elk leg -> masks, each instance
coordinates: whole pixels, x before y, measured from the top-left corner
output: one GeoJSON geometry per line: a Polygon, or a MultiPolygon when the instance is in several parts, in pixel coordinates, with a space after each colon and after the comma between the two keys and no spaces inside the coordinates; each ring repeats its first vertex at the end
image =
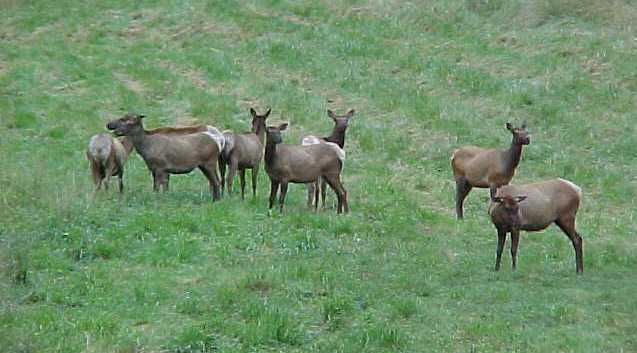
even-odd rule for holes
{"type": "Polygon", "coordinates": [[[499,271],[500,267],[501,259],[502,254],[505,243],[506,237],[507,232],[501,229],[497,229],[498,240],[496,258],[495,271],[499,271]]]}
{"type": "Polygon", "coordinates": [[[238,165],[238,161],[233,158],[232,160],[231,158],[229,165],[229,169],[226,181],[228,194],[230,196],[232,193],[232,187],[233,179],[236,173],[238,165]]]}
{"type": "Polygon", "coordinates": [[[280,194],[279,203],[280,211],[282,214],[283,210],[283,207],[287,191],[288,187],[288,182],[286,181],[282,181],[281,184],[280,189],[281,187],[280,194]]]}
{"type": "Polygon", "coordinates": [[[325,176],[323,178],[332,189],[333,189],[337,196],[338,203],[337,210],[338,215],[343,212],[348,213],[349,209],[347,203],[347,195],[346,191],[343,186],[338,175],[334,176],[325,176]]]}
{"type": "Polygon", "coordinates": [[[216,201],[220,199],[220,179],[215,168],[215,164],[211,162],[211,165],[207,164],[199,166],[199,168],[208,180],[209,182],[209,188],[212,199],[216,201]]]}
{"type": "Polygon", "coordinates": [[[245,168],[239,170],[239,174],[241,187],[241,196],[242,200],[244,200],[245,184],[245,168]]]}
{"type": "Polygon", "coordinates": [[[492,200],[496,197],[497,193],[497,188],[499,188],[495,185],[490,185],[489,189],[490,191],[490,200],[492,200]]]}
{"type": "Polygon", "coordinates": [[[583,240],[576,230],[575,227],[575,221],[574,217],[569,217],[557,220],[556,223],[564,233],[568,236],[572,243],[575,251],[576,259],[576,273],[580,274],[583,273],[583,251],[582,247],[583,243],[583,240]]]}
{"type": "Polygon", "coordinates": [[[279,186],[279,182],[275,180],[271,180],[271,187],[269,201],[269,208],[270,210],[273,206],[274,202],[275,201],[279,186]]]}
{"type": "Polygon", "coordinates": [[[463,204],[465,199],[469,193],[471,191],[472,187],[465,178],[461,177],[455,178],[456,184],[456,213],[458,219],[463,219],[463,204]]]}
{"type": "Polygon", "coordinates": [[[318,185],[317,183],[313,183],[314,191],[314,208],[316,213],[318,211],[319,199],[319,190],[318,185]]]}
{"type": "Polygon", "coordinates": [[[124,189],[123,182],[123,172],[120,172],[118,176],[119,190],[120,193],[123,193],[123,187],[124,189]]]}
{"type": "Polygon", "coordinates": [[[316,182],[311,182],[306,184],[307,186],[307,207],[311,208],[313,205],[313,199],[315,192],[316,189],[317,191],[317,187],[316,182]]]}
{"type": "Polygon", "coordinates": [[[253,168],[251,172],[252,182],[252,188],[253,198],[256,197],[256,194],[257,180],[259,168],[259,164],[256,164],[254,168],[253,168]]]}
{"type": "Polygon", "coordinates": [[[154,192],[158,192],[159,190],[159,182],[157,174],[155,171],[152,171],[151,174],[152,174],[153,182],[153,190],[154,192]]]}
{"type": "Polygon", "coordinates": [[[218,166],[220,174],[220,180],[221,194],[223,195],[225,187],[226,164],[223,160],[221,156],[220,156],[218,160],[218,166]]]}
{"type": "Polygon", "coordinates": [[[170,175],[169,173],[165,173],[165,175],[162,181],[163,188],[163,192],[168,192],[169,190],[169,183],[170,175]]]}
{"type": "Polygon", "coordinates": [[[325,178],[319,178],[319,179],[316,184],[320,187],[321,197],[321,202],[322,208],[326,208],[325,207],[326,194],[327,190],[325,178]]]}
{"type": "Polygon", "coordinates": [[[511,249],[510,249],[512,261],[512,269],[515,270],[516,268],[516,261],[517,251],[519,240],[519,229],[515,229],[511,231],[511,249]]]}

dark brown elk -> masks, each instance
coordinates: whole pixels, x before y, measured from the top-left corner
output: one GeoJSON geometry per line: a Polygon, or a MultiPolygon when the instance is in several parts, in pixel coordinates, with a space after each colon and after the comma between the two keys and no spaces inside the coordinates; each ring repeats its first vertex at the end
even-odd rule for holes
{"type": "Polygon", "coordinates": [[[194,168],[199,168],[209,181],[210,191],[213,200],[218,200],[220,196],[220,183],[217,168],[219,155],[224,146],[224,137],[216,128],[209,127],[207,131],[188,134],[149,134],[144,130],[142,122],[143,115],[128,114],[107,124],[107,128],[119,136],[128,136],[136,150],[142,157],[153,176],[153,190],[158,191],[161,186],[164,191],[168,191],[169,174],[183,174],[191,172],[194,168]]]}
{"type": "Polygon", "coordinates": [[[501,257],[507,233],[511,233],[511,248],[512,268],[516,269],[516,259],[520,230],[532,232],[543,230],[554,223],[564,232],[571,241],[575,251],[577,273],[583,273],[583,266],[582,239],[576,230],[575,224],[577,212],[582,198],[581,188],[569,181],[560,178],[523,185],[507,185],[497,190],[496,196],[492,199],[489,209],[491,219],[497,230],[498,236],[495,270],[499,270],[501,257]]]}
{"type": "MultiPolygon", "coordinates": [[[[315,135],[306,135],[302,137],[301,142],[302,145],[307,145],[328,142],[336,143],[342,150],[344,148],[346,133],[350,119],[352,118],[355,112],[355,109],[351,109],[344,115],[336,115],[333,111],[329,110],[327,112],[328,116],[333,120],[334,126],[331,135],[326,137],[319,137],[315,135]]],[[[325,181],[319,178],[319,180],[315,183],[311,183],[307,184],[308,193],[307,202],[308,207],[311,207],[313,203],[313,198],[317,188],[320,191],[323,208],[325,206],[326,190],[326,185],[325,181]]]]}
{"type": "Polygon", "coordinates": [[[246,169],[250,169],[252,178],[252,189],[253,197],[256,196],[257,177],[261,161],[263,157],[263,153],[266,127],[265,122],[271,111],[269,108],[265,114],[260,115],[252,108],[250,108],[250,113],[252,117],[252,125],[251,132],[241,133],[224,132],[224,136],[226,143],[219,160],[219,167],[221,174],[221,182],[222,194],[227,183],[228,194],[231,194],[233,179],[238,170],[239,174],[241,187],[241,198],[244,199],[245,185],[245,173],[246,169]],[[228,168],[228,176],[224,181],[227,166],[228,168]]]}
{"type": "Polygon", "coordinates": [[[104,133],[100,133],[91,137],[86,153],[86,156],[89,162],[93,181],[96,187],[95,191],[100,190],[103,184],[107,191],[111,176],[117,176],[119,180],[119,192],[123,192],[123,180],[124,166],[132,149],[132,142],[127,138],[114,138],[108,134],[104,133]]]}
{"type": "Polygon", "coordinates": [[[282,144],[281,132],[287,128],[288,124],[284,123],[276,127],[268,126],[266,131],[265,168],[271,182],[271,186],[269,202],[269,208],[273,207],[279,187],[280,191],[279,206],[282,213],[285,198],[289,183],[312,183],[317,181],[319,177],[324,178],[328,185],[335,191],[338,201],[337,213],[348,212],[347,193],[340,180],[340,175],[343,165],[344,151],[334,143],[323,143],[311,145],[292,145],[282,144]]]}
{"type": "Polygon", "coordinates": [[[451,161],[456,187],[456,195],[455,199],[457,219],[463,219],[463,202],[473,187],[490,188],[490,197],[494,196],[497,188],[510,182],[521,159],[522,147],[530,143],[530,139],[524,123],[520,128],[515,128],[508,122],[505,127],[513,134],[510,148],[505,150],[480,148],[475,146],[465,146],[455,150],[452,155],[451,161]]]}

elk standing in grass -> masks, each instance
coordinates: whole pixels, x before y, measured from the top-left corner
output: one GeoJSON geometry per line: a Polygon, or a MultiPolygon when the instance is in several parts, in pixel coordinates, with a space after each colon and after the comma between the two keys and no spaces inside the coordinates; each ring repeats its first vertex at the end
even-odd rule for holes
{"type": "MultiPolygon", "coordinates": [[[[344,149],[346,131],[348,127],[349,121],[353,116],[356,110],[351,109],[344,115],[337,116],[333,111],[329,110],[327,111],[328,115],[334,122],[334,126],[331,135],[326,137],[318,137],[314,135],[308,135],[302,137],[301,144],[304,145],[308,145],[329,142],[335,143],[342,149],[344,149]]],[[[308,183],[307,186],[308,192],[307,203],[308,207],[311,207],[313,203],[313,199],[317,189],[320,191],[323,208],[325,206],[326,190],[326,182],[320,178],[316,183],[308,183]]]]}
{"type": "Polygon", "coordinates": [[[340,175],[343,165],[344,151],[334,143],[323,143],[311,145],[290,145],[282,144],[281,132],[287,128],[288,124],[284,123],[277,127],[269,126],[266,131],[265,166],[266,171],[271,181],[271,188],[269,202],[269,208],[273,207],[279,187],[281,191],[279,201],[281,213],[283,210],[283,206],[289,183],[312,183],[317,181],[319,177],[323,178],[336,193],[338,200],[337,213],[348,212],[347,194],[340,180],[340,175]]]}
{"type": "Polygon", "coordinates": [[[454,151],[451,159],[451,163],[456,184],[456,195],[455,199],[457,219],[463,219],[463,202],[473,187],[484,188],[489,188],[491,198],[495,196],[496,189],[501,186],[506,185],[510,182],[521,159],[522,147],[530,143],[530,139],[524,123],[520,128],[515,128],[508,122],[505,127],[511,132],[513,136],[510,148],[506,150],[486,149],[474,146],[464,146],[454,151]]]}
{"type": "Polygon", "coordinates": [[[219,167],[221,174],[221,182],[222,194],[226,184],[230,196],[232,189],[232,185],[234,176],[238,169],[241,185],[241,198],[244,199],[245,181],[245,169],[251,169],[253,198],[256,196],[256,186],[258,173],[263,154],[266,127],[265,122],[271,111],[270,108],[264,115],[260,115],[252,108],[250,108],[250,113],[252,117],[252,125],[251,132],[238,134],[230,132],[224,132],[224,136],[226,143],[219,160],[219,167]],[[227,165],[229,168],[227,179],[224,180],[227,165]]]}
{"type": "Polygon", "coordinates": [[[149,134],[144,130],[142,122],[143,115],[137,115],[128,113],[123,117],[108,123],[107,128],[114,131],[117,135],[126,136],[130,139],[137,152],[142,156],[153,176],[153,191],[158,191],[161,185],[164,191],[168,191],[169,174],[183,174],[188,173],[198,167],[209,181],[211,195],[214,200],[218,200],[220,196],[219,192],[220,184],[217,168],[219,155],[224,146],[224,137],[216,128],[208,127],[207,131],[188,134],[149,134]]]}
{"type": "Polygon", "coordinates": [[[104,133],[100,133],[91,137],[86,153],[87,160],[89,160],[92,178],[96,186],[95,192],[101,189],[102,184],[107,191],[111,176],[118,176],[119,182],[119,192],[123,192],[123,181],[124,165],[132,149],[132,142],[127,138],[114,138],[108,134],[104,133]]]}
{"type": "Polygon", "coordinates": [[[576,215],[581,201],[582,195],[580,187],[569,181],[559,178],[546,181],[523,185],[507,185],[497,190],[496,196],[492,199],[489,209],[490,217],[498,232],[498,240],[495,270],[499,270],[501,257],[507,233],[511,233],[511,250],[512,266],[515,270],[520,230],[529,231],[539,231],[548,227],[551,223],[555,223],[570,239],[575,250],[576,262],[576,273],[583,273],[582,239],[576,230],[575,225],[576,215]]]}

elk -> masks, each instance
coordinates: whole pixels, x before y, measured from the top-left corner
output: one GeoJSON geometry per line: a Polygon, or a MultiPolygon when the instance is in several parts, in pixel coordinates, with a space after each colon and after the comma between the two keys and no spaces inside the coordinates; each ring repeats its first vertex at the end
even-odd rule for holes
{"type": "Polygon", "coordinates": [[[576,270],[578,274],[583,272],[582,238],[576,230],[575,225],[576,216],[582,197],[581,188],[570,181],[559,178],[540,182],[523,185],[508,185],[498,189],[496,195],[492,200],[489,207],[489,214],[493,223],[497,230],[498,240],[495,269],[499,270],[502,253],[507,233],[511,233],[511,247],[512,269],[516,269],[516,257],[520,230],[532,232],[540,231],[548,227],[551,223],[555,223],[566,235],[571,241],[575,251],[576,263],[576,270]]]}
{"type": "Polygon", "coordinates": [[[252,117],[252,125],[251,132],[237,134],[230,132],[224,132],[224,136],[226,143],[219,160],[219,167],[221,175],[221,189],[223,194],[226,182],[229,196],[231,194],[233,179],[238,169],[240,178],[241,190],[241,198],[244,199],[245,181],[245,170],[250,168],[252,179],[252,189],[253,197],[256,197],[256,186],[258,173],[263,153],[266,126],[265,122],[271,112],[270,108],[265,114],[260,115],[252,108],[250,108],[250,113],[252,117]],[[224,180],[227,165],[230,168],[226,179],[224,180]]]}
{"type": "Polygon", "coordinates": [[[510,148],[505,150],[480,148],[475,146],[465,146],[455,150],[451,158],[451,164],[456,184],[456,214],[458,219],[463,219],[463,202],[473,187],[484,188],[489,188],[491,198],[495,196],[496,189],[501,186],[506,185],[510,182],[521,159],[522,147],[530,143],[530,138],[524,123],[520,128],[513,127],[511,123],[507,123],[506,127],[513,135],[510,148]]]}
{"type": "MultiPolygon", "coordinates": [[[[279,187],[280,191],[279,206],[282,213],[289,182],[296,183],[315,183],[319,177],[323,178],[336,194],[338,201],[337,213],[349,212],[347,201],[347,193],[341,182],[340,177],[345,156],[343,150],[334,143],[324,143],[309,145],[292,145],[282,144],[281,131],[286,130],[288,124],[284,123],[278,126],[268,126],[266,130],[265,167],[267,173],[271,181],[271,186],[269,202],[269,209],[273,207],[279,187]]],[[[315,196],[318,201],[318,195],[315,196]]]]}
{"type": "Polygon", "coordinates": [[[135,149],[143,158],[153,177],[153,189],[157,192],[161,186],[164,192],[168,190],[169,174],[184,174],[190,172],[198,167],[209,181],[210,191],[213,200],[217,200],[221,197],[219,193],[220,183],[217,168],[217,164],[220,152],[224,146],[224,137],[215,127],[208,127],[207,131],[188,134],[149,134],[144,130],[142,121],[143,115],[129,113],[120,118],[107,123],[107,128],[119,136],[127,136],[131,141],[135,149]]]}
{"type": "Polygon", "coordinates": [[[132,142],[127,138],[115,138],[105,133],[100,133],[91,137],[89,143],[86,153],[86,156],[89,162],[93,181],[96,187],[95,192],[101,189],[102,183],[107,191],[109,182],[112,176],[117,176],[119,180],[119,192],[123,193],[123,181],[124,165],[132,149],[132,142]]]}
{"type": "MultiPolygon", "coordinates": [[[[302,137],[301,142],[302,145],[308,145],[329,142],[335,143],[342,149],[344,148],[346,131],[348,127],[349,121],[353,116],[355,112],[355,109],[351,109],[344,115],[336,115],[332,110],[327,110],[327,114],[334,121],[334,126],[331,135],[326,137],[318,137],[314,135],[306,135],[302,137]]],[[[308,193],[307,202],[308,207],[312,206],[314,194],[317,189],[320,191],[323,208],[325,206],[326,190],[326,182],[320,178],[316,183],[311,183],[307,184],[308,193]]]]}

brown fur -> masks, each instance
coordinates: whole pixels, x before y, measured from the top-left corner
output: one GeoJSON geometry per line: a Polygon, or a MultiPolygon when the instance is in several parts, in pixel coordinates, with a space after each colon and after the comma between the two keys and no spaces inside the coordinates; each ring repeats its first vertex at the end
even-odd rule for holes
{"type": "Polygon", "coordinates": [[[490,188],[490,197],[493,197],[497,188],[508,184],[514,176],[515,169],[518,165],[521,158],[522,146],[530,143],[530,139],[526,130],[525,124],[518,128],[513,128],[511,124],[507,123],[506,127],[512,133],[513,137],[510,148],[506,150],[490,149],[486,149],[474,146],[468,146],[462,147],[454,151],[451,160],[451,164],[456,184],[456,214],[459,219],[463,219],[463,206],[464,200],[473,187],[484,188],[490,188]]]}
{"type": "Polygon", "coordinates": [[[95,192],[101,189],[102,185],[108,190],[110,179],[113,176],[117,176],[119,180],[119,193],[123,192],[123,180],[124,166],[129,155],[132,149],[132,142],[127,138],[115,138],[105,133],[101,133],[91,137],[86,153],[86,156],[89,162],[92,178],[96,187],[95,192]]]}
{"type": "Polygon", "coordinates": [[[148,134],[143,128],[142,119],[144,115],[135,115],[130,113],[121,118],[108,123],[107,128],[114,131],[118,135],[125,135],[130,139],[137,152],[142,156],[153,176],[153,191],[158,191],[161,185],[164,191],[168,190],[169,174],[183,174],[188,173],[198,167],[209,181],[211,195],[214,201],[219,199],[219,178],[217,172],[217,161],[220,153],[218,145],[212,138],[203,132],[188,134],[166,134],[162,133],[148,134]]]}
{"type": "MultiPolygon", "coordinates": [[[[328,116],[333,120],[334,124],[331,135],[326,137],[318,138],[323,142],[329,142],[336,143],[340,148],[344,148],[346,132],[350,120],[356,111],[354,109],[350,109],[345,115],[336,115],[333,111],[329,110],[327,112],[328,116]]],[[[314,199],[314,193],[318,194],[320,192],[322,204],[322,208],[325,206],[326,192],[326,182],[320,178],[316,183],[311,183],[307,184],[308,193],[307,202],[308,207],[312,206],[314,199]]],[[[312,135],[307,135],[302,138],[302,140],[307,137],[312,135]]]]}
{"type": "Polygon", "coordinates": [[[245,185],[245,170],[250,168],[252,179],[252,187],[253,197],[256,197],[256,191],[257,179],[260,163],[263,157],[263,152],[265,136],[265,122],[271,111],[270,109],[263,115],[259,115],[252,107],[250,113],[252,117],[252,127],[251,132],[238,134],[231,133],[228,137],[234,142],[226,146],[223,151],[219,160],[219,167],[221,174],[221,182],[222,194],[227,182],[228,192],[229,196],[232,191],[232,185],[234,176],[238,169],[240,178],[241,190],[241,198],[244,199],[245,185]],[[226,180],[225,177],[226,166],[230,167],[226,180]]]}
{"type": "Polygon", "coordinates": [[[515,270],[516,264],[516,256],[519,238],[519,231],[523,230],[532,232],[542,230],[554,223],[569,237],[574,247],[576,258],[576,273],[582,273],[583,269],[582,239],[575,227],[575,220],[581,200],[581,189],[574,184],[563,179],[554,179],[546,181],[523,185],[508,185],[500,188],[490,204],[489,211],[490,217],[498,232],[498,243],[495,269],[499,271],[501,256],[507,233],[511,234],[512,245],[511,246],[512,266],[515,270]]]}
{"type": "Polygon", "coordinates": [[[269,126],[266,131],[265,168],[271,182],[271,189],[269,203],[269,207],[273,208],[279,186],[281,190],[279,204],[282,213],[283,206],[289,182],[296,183],[314,183],[320,177],[324,178],[337,195],[338,201],[337,213],[348,212],[347,194],[340,180],[340,175],[342,168],[342,163],[333,145],[328,144],[300,145],[289,145],[281,144],[281,131],[286,129],[288,124],[282,124],[277,127],[269,126]]]}
{"type": "Polygon", "coordinates": [[[174,127],[161,127],[153,129],[147,130],[146,129],[146,133],[150,135],[156,134],[160,134],[171,135],[171,134],[178,135],[189,134],[207,131],[207,126],[203,125],[192,125],[194,126],[174,127]]]}

